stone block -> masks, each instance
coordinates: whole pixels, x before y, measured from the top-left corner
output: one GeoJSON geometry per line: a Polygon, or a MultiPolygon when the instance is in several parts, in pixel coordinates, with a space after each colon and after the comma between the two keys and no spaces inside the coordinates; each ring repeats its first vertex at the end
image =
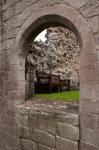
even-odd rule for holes
{"type": "Polygon", "coordinates": [[[97,145],[95,146],[99,147],[99,130],[91,129],[92,128],[87,128],[81,125],[81,134],[82,140],[86,142],[87,143],[91,143],[93,145],[97,145]]]}
{"type": "Polygon", "coordinates": [[[97,3],[93,3],[95,4],[90,6],[90,4],[83,6],[85,7],[80,8],[80,12],[82,13],[85,18],[86,16],[86,18],[95,16],[99,14],[98,11],[99,13],[99,4],[97,3]]]}
{"type": "Polygon", "coordinates": [[[16,30],[13,29],[11,30],[7,30],[7,37],[8,39],[12,39],[15,38],[15,32],[14,31],[16,30]]]}
{"type": "Polygon", "coordinates": [[[23,121],[23,118],[21,113],[17,113],[16,116],[16,121],[17,125],[22,125],[23,121]]]}
{"type": "Polygon", "coordinates": [[[57,118],[57,122],[58,121],[60,122],[61,120],[61,122],[73,125],[79,125],[79,115],[75,114],[69,114],[69,113],[66,115],[61,115],[61,118],[59,120],[57,118]]]}
{"type": "Polygon", "coordinates": [[[44,145],[38,144],[36,146],[36,150],[52,150],[52,148],[44,145]]]}
{"type": "Polygon", "coordinates": [[[55,147],[55,136],[52,135],[47,133],[48,132],[46,132],[39,130],[34,130],[32,136],[32,140],[38,143],[49,146],[50,147],[55,147]]]}
{"type": "Polygon", "coordinates": [[[34,117],[29,117],[28,120],[28,127],[31,129],[36,129],[43,130],[44,131],[52,134],[55,135],[56,131],[56,124],[54,120],[42,119],[34,117]]]}
{"type": "MultiPolygon", "coordinates": [[[[5,131],[2,127],[2,131],[0,133],[0,143],[1,141],[0,145],[2,142],[2,144],[7,146],[5,146],[5,150],[6,150],[8,146],[8,144],[10,148],[7,150],[10,150],[13,146],[14,150],[15,150],[16,146],[17,148],[17,144],[18,140],[17,142],[17,136],[13,136],[9,134],[6,132],[5,131]]],[[[1,150],[1,146],[0,148],[1,150]]],[[[3,148],[3,150],[4,150],[4,149],[3,148]]]]}
{"type": "MultiPolygon", "coordinates": [[[[92,98],[96,101],[97,100],[98,102],[99,98],[99,89],[98,91],[99,87],[99,82],[97,81],[98,82],[94,84],[94,88],[92,90],[92,98]]],[[[99,72],[98,71],[98,73],[99,73],[99,72]]]]}
{"type": "Polygon", "coordinates": [[[7,29],[11,31],[12,28],[14,28],[14,17],[13,17],[7,21],[7,29]]]}
{"type": "Polygon", "coordinates": [[[19,133],[17,133],[19,137],[21,137],[25,139],[30,139],[31,135],[31,131],[29,130],[27,129],[29,128],[24,128],[24,127],[19,125],[17,126],[18,132],[19,133]]]}
{"type": "Polygon", "coordinates": [[[83,99],[82,97],[82,101],[80,103],[80,112],[83,112],[81,113],[85,112],[90,113],[94,113],[99,114],[99,100],[91,99],[83,99]]]}
{"type": "Polygon", "coordinates": [[[75,141],[78,141],[79,139],[79,128],[71,125],[70,124],[60,123],[58,121],[57,126],[57,135],[64,138],[75,141]]]}
{"type": "Polygon", "coordinates": [[[3,12],[2,15],[2,20],[3,22],[7,21],[8,17],[7,19],[7,10],[3,12]]]}
{"type": "Polygon", "coordinates": [[[98,150],[97,146],[94,145],[89,143],[83,142],[81,141],[80,147],[81,145],[81,150],[98,150]]]}
{"type": "Polygon", "coordinates": [[[14,20],[14,28],[18,28],[19,26],[19,29],[24,22],[23,21],[23,17],[22,19],[21,15],[19,15],[15,17],[14,20]]]}
{"type": "Polygon", "coordinates": [[[93,90],[94,84],[88,83],[90,84],[81,84],[80,89],[81,89],[80,96],[82,99],[93,99],[92,95],[93,97],[93,90]]]}
{"type": "Polygon", "coordinates": [[[8,39],[7,42],[7,47],[9,50],[14,43],[15,39],[14,38],[12,39],[8,39]]]}
{"type": "Polygon", "coordinates": [[[15,13],[15,15],[19,15],[23,9],[24,9],[21,1],[17,1],[19,2],[15,3],[14,7],[15,13]]]}
{"type": "Polygon", "coordinates": [[[92,53],[84,54],[86,53],[81,53],[80,58],[80,68],[83,69],[89,69],[94,68],[94,64],[96,59],[96,56],[92,53]]]}
{"type": "Polygon", "coordinates": [[[8,126],[14,126],[15,124],[15,118],[9,116],[5,116],[3,117],[2,118],[2,124],[4,124],[8,126]]]}
{"type": "Polygon", "coordinates": [[[42,118],[46,120],[46,119],[49,120],[53,120],[59,122],[61,122],[73,125],[79,125],[79,115],[75,113],[76,114],[72,113],[69,113],[61,114],[60,111],[56,112],[57,111],[53,112],[55,111],[50,112],[46,111],[49,109],[47,108],[46,110],[42,110],[38,111],[34,109],[31,109],[31,113],[30,113],[32,117],[35,117],[36,114],[36,117],[40,118],[41,120],[42,118]]]}
{"type": "Polygon", "coordinates": [[[88,19],[88,21],[93,31],[93,33],[96,33],[98,31],[99,27],[99,20],[98,16],[94,16],[94,17],[88,19]]]}
{"type": "Polygon", "coordinates": [[[5,13],[7,20],[13,17],[15,13],[13,12],[15,11],[14,8],[8,7],[7,10],[6,15],[5,13]]]}
{"type": "Polygon", "coordinates": [[[31,111],[30,107],[20,106],[21,112],[24,116],[29,116],[30,114],[30,109],[31,111]]]}
{"type": "Polygon", "coordinates": [[[7,48],[7,41],[5,39],[2,43],[2,50],[6,50],[7,48]]]}
{"type": "MultiPolygon", "coordinates": [[[[76,1],[72,0],[62,0],[64,1],[58,0],[54,0],[52,1],[48,0],[44,1],[44,0],[41,2],[43,3],[38,5],[41,7],[46,7],[47,5],[51,6],[49,5],[53,5],[58,2],[59,3],[65,3],[74,7],[77,9],[84,6],[85,5],[90,1],[86,0],[82,0],[84,1],[80,0],[74,0],[76,1]]],[[[33,3],[33,2],[32,1],[32,3],[33,3]]]]}
{"type": "Polygon", "coordinates": [[[22,124],[24,127],[28,127],[28,116],[22,116],[22,124]]]}
{"type": "Polygon", "coordinates": [[[13,7],[14,5],[18,0],[13,0],[15,1],[9,0],[7,3],[7,7],[13,7]]]}
{"type": "MultiPolygon", "coordinates": [[[[15,79],[19,81],[21,81],[21,86],[22,88],[22,83],[25,84],[25,79],[24,81],[25,78],[24,71],[20,70],[22,71],[18,70],[13,70],[13,73],[12,71],[8,71],[8,75],[9,79],[10,80],[14,79],[15,81],[15,79]]],[[[18,84],[17,82],[17,89],[19,84],[20,86],[20,83],[18,84]]],[[[24,87],[23,88],[24,90],[24,87]]]]}
{"type": "Polygon", "coordinates": [[[86,112],[88,113],[83,113],[80,118],[81,120],[81,126],[85,127],[86,128],[95,129],[97,120],[97,118],[95,114],[90,113],[86,112]]]}
{"type": "Polygon", "coordinates": [[[97,0],[88,0],[90,1],[90,5],[93,5],[99,1],[97,0]]]}
{"type": "Polygon", "coordinates": [[[20,140],[20,145],[22,150],[35,150],[35,143],[29,140],[23,139],[20,140]]]}
{"type": "MultiPolygon", "coordinates": [[[[51,0],[48,0],[44,1],[46,0],[42,0],[42,3],[38,2],[39,6],[40,9],[40,7],[43,8],[47,6],[47,5],[51,6],[49,5],[54,5],[56,1],[57,3],[57,0],[49,1],[51,0]]],[[[33,4],[33,1],[31,0],[31,4],[30,2],[29,5],[33,4]]],[[[37,0],[34,0],[35,3],[37,0]]],[[[60,1],[61,0],[59,0],[59,1],[60,1]]]]}
{"type": "Polygon", "coordinates": [[[67,0],[65,1],[69,3],[69,4],[77,9],[79,9],[79,8],[84,6],[90,2],[87,0],[74,0],[76,1],[72,0],[67,0]]]}
{"type": "Polygon", "coordinates": [[[56,139],[56,150],[78,150],[78,143],[73,141],[68,140],[57,136],[56,139]]]}

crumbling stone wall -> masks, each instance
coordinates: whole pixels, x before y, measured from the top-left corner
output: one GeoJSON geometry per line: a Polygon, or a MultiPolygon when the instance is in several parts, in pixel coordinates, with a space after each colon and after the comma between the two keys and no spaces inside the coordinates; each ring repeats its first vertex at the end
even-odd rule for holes
{"type": "Polygon", "coordinates": [[[65,28],[59,27],[52,27],[54,28],[50,28],[46,29],[46,38],[47,38],[45,42],[41,41],[38,41],[31,44],[31,47],[27,46],[27,51],[30,51],[31,53],[32,54],[27,54],[27,59],[28,63],[32,64],[34,71],[34,75],[36,69],[39,71],[44,71],[48,73],[52,72],[51,73],[60,75],[60,78],[66,80],[66,79],[70,79],[71,83],[71,89],[79,89],[79,68],[80,70],[79,64],[80,50],[79,46],[77,42],[76,36],[69,30],[65,28]],[[31,55],[33,56],[30,56],[31,55]]]}
{"type": "Polygon", "coordinates": [[[69,78],[76,83],[76,86],[78,81],[79,83],[78,75],[79,77],[79,69],[77,71],[77,65],[78,67],[79,68],[79,64],[80,50],[78,42],[76,37],[73,32],[72,32],[69,30],[65,28],[58,27],[56,28],[52,28],[48,29],[47,39],[48,39],[49,44],[54,46],[58,54],[57,64],[56,65],[54,69],[54,72],[60,74],[62,78],[67,79],[65,78],[69,78]]]}
{"type": "Polygon", "coordinates": [[[66,149],[71,150],[78,150],[79,142],[79,121],[78,108],[78,104],[75,102],[65,103],[67,102],[51,102],[45,101],[47,102],[35,100],[32,102],[28,102],[24,105],[20,106],[17,110],[17,121],[18,129],[20,150],[66,150],[66,149]]]}

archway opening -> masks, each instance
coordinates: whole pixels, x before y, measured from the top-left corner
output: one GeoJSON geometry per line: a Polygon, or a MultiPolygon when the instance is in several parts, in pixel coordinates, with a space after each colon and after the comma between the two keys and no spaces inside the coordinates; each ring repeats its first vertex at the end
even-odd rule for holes
{"type": "MultiPolygon", "coordinates": [[[[88,100],[92,99],[92,92],[89,86],[89,81],[93,87],[93,77],[92,75],[94,71],[94,64],[93,51],[95,48],[93,35],[91,30],[88,24],[84,18],[75,10],[65,5],[58,5],[54,6],[50,6],[48,10],[47,11],[44,9],[40,10],[39,15],[32,14],[30,18],[26,20],[26,22],[22,25],[21,30],[20,30],[16,39],[18,44],[16,44],[20,47],[21,53],[23,48],[23,54],[24,52],[25,42],[29,40],[33,32],[33,37],[35,38],[38,34],[46,28],[50,27],[51,25],[54,26],[61,26],[66,27],[72,31],[76,36],[79,42],[78,41],[81,50],[82,48],[81,54],[81,58],[80,56],[81,62],[81,85],[81,94],[80,111],[80,115],[81,117],[84,112],[84,116],[82,120],[83,121],[85,122],[86,111],[90,111],[85,106],[86,105],[83,105],[88,103],[88,100]],[[37,16],[40,16],[42,16],[40,18],[37,16]],[[63,10],[64,7],[64,12],[63,10]],[[53,15],[56,14],[58,15],[53,15]],[[40,13],[41,11],[41,15],[40,13]],[[33,21],[32,19],[33,17],[33,21]],[[89,91],[89,95],[88,93],[89,91]]],[[[81,126],[80,125],[82,132],[84,129],[82,122],[80,120],[81,126]]],[[[84,135],[81,133],[82,140],[84,135]]],[[[84,137],[84,141],[86,138],[84,137]]],[[[35,104],[34,108],[36,106],[35,104]]],[[[31,105],[26,105],[29,106],[31,105]]]]}
{"type": "MultiPolygon", "coordinates": [[[[25,43],[23,45],[23,51],[25,51],[26,58],[28,56],[30,63],[26,60],[25,59],[25,63],[26,69],[25,67],[25,72],[29,72],[29,70],[33,70],[31,71],[30,72],[31,76],[27,73],[25,74],[26,84],[25,97],[26,99],[30,98],[33,94],[33,93],[37,92],[37,90],[35,84],[35,80],[36,72],[34,71],[38,70],[42,72],[50,73],[62,76],[59,78],[62,80],[72,79],[71,78],[71,74],[75,74],[73,69],[71,66],[72,63],[73,64],[76,74],[76,83],[76,87],[74,84],[74,89],[78,90],[80,81],[78,81],[79,75],[79,56],[81,45],[81,40],[78,32],[71,22],[69,25],[69,22],[66,20],[63,19],[66,19],[55,15],[51,16],[50,15],[48,16],[43,17],[45,18],[40,18],[35,22],[34,23],[33,27],[32,25],[32,30],[31,32],[29,31],[28,30],[30,30],[31,28],[27,29],[27,31],[27,33],[30,32],[30,33],[28,36],[24,34],[24,35],[26,39],[25,43]],[[46,30],[46,36],[50,36],[48,37],[47,37],[45,42],[43,42],[40,46],[40,42],[35,41],[35,39],[40,32],[46,30]],[[59,59],[59,50],[55,52],[51,52],[50,50],[59,49],[66,49],[66,45],[67,46],[69,50],[67,53],[66,50],[62,53],[60,58],[59,59]],[[59,38],[58,41],[55,42],[53,38],[51,40],[50,37],[51,34],[56,34],[55,36],[59,38]],[[37,55],[40,55],[36,48],[41,48],[43,46],[46,48],[41,51],[40,52],[42,56],[38,57],[37,55]],[[66,73],[66,63],[67,61],[68,63],[69,59],[71,59],[71,65],[70,62],[67,66],[69,66],[70,67],[68,71],[66,73]],[[60,69],[56,66],[59,64],[55,62],[57,62],[57,57],[58,57],[58,62],[59,60],[60,59],[60,69]],[[72,57],[67,59],[66,56],[66,55],[71,55],[69,56],[72,57]],[[61,65],[61,61],[65,61],[65,68],[63,62],[61,65]],[[63,41],[62,36],[67,36],[63,41]],[[72,44],[70,46],[70,40],[73,40],[72,44]],[[46,56],[46,52],[51,53],[46,56]],[[76,49],[71,51],[73,52],[70,52],[70,49],[76,49]],[[44,59],[47,59],[47,62],[44,62],[44,59]],[[38,64],[38,60],[42,59],[38,64]],[[51,49],[48,51],[49,50],[46,51],[45,49],[51,49]],[[27,69],[29,68],[26,66],[28,66],[32,69],[27,69]],[[64,23],[63,21],[65,21],[65,23],[66,24],[61,24],[64,23]],[[51,31],[53,33],[47,33],[51,31]],[[55,68],[57,68],[57,71],[55,71],[55,68]],[[59,29],[61,33],[59,34],[59,29]],[[75,55],[76,57],[78,59],[75,59],[75,55]],[[68,60],[65,60],[63,59],[65,58],[68,60]],[[64,70],[62,74],[62,69],[64,70]],[[62,67],[63,64],[63,69],[62,67]],[[28,78],[28,83],[27,81],[28,78]],[[68,38],[69,36],[69,40],[68,38]],[[54,58],[53,56],[54,54],[54,58]],[[54,60],[54,64],[53,62],[54,60]]],[[[71,89],[73,89],[73,85],[75,81],[71,80],[71,89]]]]}

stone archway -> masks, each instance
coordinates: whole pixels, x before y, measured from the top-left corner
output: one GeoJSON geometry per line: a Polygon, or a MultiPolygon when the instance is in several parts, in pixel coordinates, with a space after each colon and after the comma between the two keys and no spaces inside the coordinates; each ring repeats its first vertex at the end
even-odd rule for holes
{"type": "MultiPolygon", "coordinates": [[[[1,56],[0,54],[2,60],[0,68],[1,82],[0,81],[1,89],[1,99],[5,100],[0,103],[0,129],[1,129],[0,133],[3,137],[0,137],[0,143],[1,149],[17,149],[18,142],[17,138],[15,118],[16,118],[15,109],[16,105],[19,105],[25,102],[25,66],[24,61],[25,55],[23,49],[24,44],[33,31],[34,37],[44,28],[52,23],[55,25],[59,24],[68,28],[73,31],[78,38],[81,50],[80,63],[81,72],[80,79],[80,96],[81,94],[80,103],[80,135],[81,133],[80,148],[82,150],[95,150],[99,149],[99,115],[99,91],[98,93],[99,85],[99,72],[98,51],[96,51],[96,47],[98,44],[94,40],[95,35],[92,31],[91,25],[89,25],[87,21],[88,17],[94,16],[98,17],[98,3],[97,1],[94,8],[94,2],[87,0],[73,0],[75,1],[69,0],[64,1],[58,0],[60,1],[43,0],[35,1],[37,0],[25,1],[11,1],[4,2],[7,3],[7,10],[0,2],[0,8],[2,9],[2,13],[0,13],[0,29],[5,29],[7,33],[0,33],[0,40],[1,56]],[[96,10],[94,9],[96,6],[96,10]]],[[[99,32],[96,33],[99,35],[99,32]]]]}
{"type": "Polygon", "coordinates": [[[86,123],[85,117],[87,112],[87,116],[89,112],[89,110],[85,109],[83,105],[86,105],[87,102],[85,102],[86,99],[90,100],[92,99],[92,95],[91,90],[93,90],[89,88],[89,84],[90,84],[92,88],[94,82],[93,73],[95,70],[94,66],[95,60],[94,53],[95,47],[95,43],[92,31],[91,31],[90,27],[85,19],[80,15],[78,11],[75,10],[75,9],[63,4],[58,5],[58,4],[55,5],[50,7],[46,9],[42,8],[44,9],[39,10],[39,12],[32,13],[26,20],[22,26],[20,30],[17,35],[16,40],[16,47],[20,50],[18,51],[22,53],[22,49],[25,41],[27,40],[31,33],[34,33],[34,37],[43,29],[46,27],[50,26],[50,24],[54,25],[58,25],[59,24],[68,28],[74,32],[78,39],[81,50],[80,63],[80,68],[81,72],[80,79],[81,86],[80,87],[80,96],[81,94],[80,104],[81,128],[81,148],[82,150],[84,146],[87,147],[93,148],[94,147],[91,142],[89,138],[87,142],[87,140],[85,135],[86,130],[90,130],[90,126],[89,124],[89,128],[85,127],[84,123],[86,123]]]}
{"type": "MultiPolygon", "coordinates": [[[[17,47],[19,53],[23,54],[24,56],[23,46],[24,48],[24,44],[28,39],[30,35],[31,38],[31,33],[34,37],[35,38],[38,33],[39,33],[44,29],[52,25],[52,26],[56,26],[60,25],[68,28],[73,32],[74,32],[79,42],[80,47],[81,51],[81,61],[84,61],[82,62],[81,63],[81,68],[88,67],[86,63],[85,57],[87,60],[87,56],[90,57],[87,55],[91,54],[90,58],[92,55],[93,51],[95,48],[94,40],[92,32],[86,20],[74,9],[66,5],[62,5],[64,4],[60,5],[56,5],[51,7],[46,11],[46,9],[41,9],[41,13],[36,12],[31,14],[25,21],[21,28],[16,37],[16,43],[15,48],[17,47]],[[91,45],[90,46],[90,47],[87,46],[91,45]],[[63,11],[64,13],[61,12],[63,11]]],[[[28,8],[27,11],[29,11],[28,8]]],[[[92,66],[92,63],[91,64],[92,66]]]]}

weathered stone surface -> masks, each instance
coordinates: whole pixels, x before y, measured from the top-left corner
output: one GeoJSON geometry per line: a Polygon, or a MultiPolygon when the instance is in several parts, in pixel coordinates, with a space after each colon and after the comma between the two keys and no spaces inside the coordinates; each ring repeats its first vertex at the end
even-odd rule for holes
{"type": "Polygon", "coordinates": [[[35,150],[35,143],[29,140],[23,139],[21,139],[20,142],[21,149],[26,150],[35,150]]]}
{"type": "Polygon", "coordinates": [[[16,122],[18,125],[22,125],[23,123],[23,118],[21,113],[19,114],[18,112],[16,115],[16,122]]]}
{"type": "Polygon", "coordinates": [[[23,137],[25,139],[30,139],[31,137],[31,130],[27,129],[29,128],[24,128],[23,126],[19,126],[18,124],[17,130],[18,128],[18,133],[17,134],[19,137],[23,137]]]}
{"type": "Polygon", "coordinates": [[[96,124],[97,124],[97,115],[94,114],[94,115],[92,113],[84,113],[83,115],[82,114],[80,119],[81,119],[82,123],[83,126],[85,126],[87,128],[95,129],[96,128],[96,124]],[[83,124],[84,123],[84,124],[83,124]]]}
{"type": "Polygon", "coordinates": [[[79,116],[74,114],[67,114],[66,116],[62,116],[61,119],[62,122],[65,123],[73,125],[79,125],[79,116]]]}
{"type": "Polygon", "coordinates": [[[52,135],[47,133],[48,132],[45,132],[41,130],[34,130],[32,136],[32,140],[38,143],[39,143],[52,147],[56,146],[55,145],[55,136],[52,135]]]}
{"type": "Polygon", "coordinates": [[[41,118],[43,119],[33,117],[29,117],[28,120],[28,128],[33,129],[37,129],[45,131],[54,135],[55,135],[56,131],[56,122],[53,120],[48,119],[50,120],[46,119],[41,118]]]}
{"type": "Polygon", "coordinates": [[[67,150],[65,149],[72,150],[78,150],[78,143],[73,141],[68,140],[57,136],[56,139],[56,149],[59,150],[67,150]]]}
{"type": "MultiPolygon", "coordinates": [[[[62,122],[68,124],[75,125],[73,126],[79,125],[79,121],[78,108],[78,103],[76,102],[69,102],[47,101],[49,100],[45,101],[40,99],[37,99],[33,101],[30,101],[26,103],[22,106],[21,107],[22,111],[21,111],[24,116],[24,113],[27,117],[27,115],[32,117],[36,119],[37,116],[38,118],[39,119],[43,121],[42,119],[46,120],[44,121],[52,120],[50,121],[62,122]],[[28,111],[29,109],[30,113],[28,111]]],[[[32,127],[32,123],[30,126],[32,127]]],[[[54,126],[54,123],[53,124],[54,126]]]]}
{"type": "MultiPolygon", "coordinates": [[[[25,92],[24,90],[20,95],[18,85],[20,85],[20,81],[18,77],[18,70],[20,70],[22,64],[24,64],[25,52],[23,52],[23,47],[24,43],[27,43],[27,39],[33,30],[33,36],[35,31],[40,31],[41,27],[46,27],[45,23],[51,26],[52,21],[54,26],[58,23],[70,28],[73,32],[74,31],[79,40],[81,50],[81,54],[87,55],[87,56],[94,53],[98,57],[99,43],[99,29],[97,30],[96,20],[97,16],[99,19],[99,0],[71,0],[71,5],[68,0],[53,0],[55,1],[49,0],[40,0],[35,3],[34,1],[22,0],[23,1],[15,0],[0,1],[0,40],[2,43],[0,47],[0,150],[14,150],[18,149],[18,145],[16,128],[16,124],[14,121],[16,116],[15,113],[15,108],[23,103],[25,92]],[[88,20],[91,20],[91,24],[94,28],[93,33],[90,25],[89,26],[88,20]],[[10,37],[14,43],[9,41],[7,45],[7,41],[10,37]],[[8,70],[11,70],[12,76],[8,75],[8,70]],[[6,16],[8,7],[10,9],[7,16],[6,16]],[[11,68],[14,68],[17,67],[16,72],[11,68]],[[17,18],[21,18],[18,20],[16,20],[16,15],[17,13],[17,18]],[[88,27],[91,31],[89,35],[88,27]],[[9,36],[9,31],[13,32],[9,36]],[[49,16],[53,17],[50,20],[49,16]],[[95,22],[93,18],[90,17],[95,17],[95,22]],[[9,51],[7,50],[9,46],[9,51]],[[18,30],[15,28],[18,27],[18,30]],[[31,5],[30,7],[29,2],[31,5]],[[12,121],[9,120],[12,119],[12,121]]],[[[87,84],[82,88],[81,86],[81,93],[83,88],[90,89],[85,86],[91,86],[86,83],[90,79],[92,88],[91,95],[89,94],[90,90],[85,90],[87,91],[82,94],[86,96],[81,95],[80,108],[80,115],[86,113],[90,113],[94,114],[99,118],[99,96],[97,92],[99,88],[97,84],[96,88],[94,85],[99,83],[99,57],[92,63],[90,62],[92,66],[93,70],[89,71],[87,76],[86,70],[80,75],[82,84],[87,84]],[[82,81],[82,75],[86,74],[84,78],[87,78],[82,81]],[[94,96],[94,98],[91,97],[94,96]]],[[[89,119],[89,122],[86,123],[86,119],[83,120],[83,124],[80,120],[81,128],[81,138],[80,142],[82,141],[83,145],[82,150],[86,149],[93,150],[99,150],[99,130],[97,124],[95,129],[92,129],[97,120],[92,117],[92,120],[89,119]],[[93,125],[89,124],[93,121],[93,125]]],[[[84,56],[80,63],[83,64],[88,70],[88,63],[84,62],[84,56]]],[[[23,86],[19,89],[24,89],[25,84],[23,86]]],[[[20,74],[24,74],[23,70],[20,74]]],[[[24,83],[26,79],[23,79],[24,83]]],[[[82,66],[80,69],[82,70],[82,66]]],[[[62,121],[64,120],[62,117],[62,121]]]]}
{"type": "Polygon", "coordinates": [[[97,32],[99,28],[99,20],[98,16],[94,16],[94,17],[88,19],[88,21],[94,33],[98,33],[97,32]]]}
{"type": "MultiPolygon", "coordinates": [[[[75,129],[77,132],[77,126],[79,123],[79,122],[75,124],[75,119],[71,121],[71,117],[72,115],[73,117],[73,111],[71,115],[70,114],[66,113],[66,108],[68,112],[69,110],[70,112],[73,108],[73,107],[77,109],[76,103],[74,102],[57,102],[45,101],[33,100],[35,101],[28,102],[18,108],[17,111],[18,115],[17,116],[18,134],[19,138],[23,139],[27,139],[32,141],[36,143],[36,150],[55,150],[56,148],[56,137],[62,138],[60,136],[65,137],[62,139],[66,140],[68,148],[71,150],[71,146],[73,146],[74,140],[76,140],[78,144],[78,135],[78,134],[75,133],[75,129]],[[63,118],[66,122],[65,118],[66,120],[65,115],[67,116],[68,116],[67,120],[69,124],[63,123],[62,124],[63,118]],[[61,117],[61,110],[63,114],[63,111],[64,109],[66,114],[61,117]],[[55,113],[55,108],[57,111],[57,116],[55,113]],[[57,122],[57,120],[60,120],[60,122],[57,122]],[[74,133],[76,137],[74,139],[74,133]],[[47,115],[48,118],[44,117],[47,115]],[[44,108],[44,112],[42,112],[43,110],[44,108]],[[22,118],[19,117],[22,116],[22,118]],[[72,144],[72,145],[70,144],[71,142],[72,144]],[[54,112],[53,110],[54,107],[54,112]],[[67,136],[65,135],[68,134],[67,136]],[[22,109],[23,107],[23,111],[22,109]],[[25,112],[26,110],[26,114],[25,112]],[[30,114],[29,112],[30,110],[30,114]],[[38,114],[39,112],[39,116],[38,114]],[[71,132],[70,130],[71,128],[71,132]],[[32,114],[33,113],[35,114],[32,114]],[[22,119],[24,120],[21,120],[22,119]],[[66,139],[67,138],[69,139],[66,139]]],[[[77,117],[78,115],[76,114],[75,116],[77,117]]],[[[75,149],[75,145],[74,143],[74,147],[75,149]]],[[[75,113],[77,113],[76,111],[75,113]]]]}
{"type": "Polygon", "coordinates": [[[37,143],[36,148],[38,150],[51,150],[53,149],[49,147],[44,145],[38,144],[37,143]]]}
{"type": "Polygon", "coordinates": [[[81,90],[81,95],[84,100],[86,98],[87,100],[90,96],[90,99],[94,99],[92,98],[92,94],[93,84],[91,83],[87,84],[81,84],[82,92],[81,90]],[[87,90],[87,94],[86,92],[87,90]]]}
{"type": "Polygon", "coordinates": [[[88,0],[82,0],[84,1],[80,0],[75,0],[77,1],[71,0],[66,0],[66,2],[67,2],[71,5],[77,9],[84,6],[84,5],[88,4],[88,0]]]}
{"type": "Polygon", "coordinates": [[[98,110],[99,106],[99,101],[97,100],[89,99],[91,100],[85,99],[84,98],[80,105],[82,111],[83,108],[84,112],[83,115],[85,112],[89,113],[93,113],[98,114],[99,112],[99,108],[98,110]]]}
{"type": "Polygon", "coordinates": [[[71,125],[63,123],[59,123],[58,121],[57,126],[57,132],[58,136],[71,140],[76,141],[80,140],[79,139],[79,131],[78,127],[75,127],[71,125]]]}
{"type": "Polygon", "coordinates": [[[99,1],[97,0],[89,0],[91,5],[93,5],[97,3],[99,1]]]}
{"type": "Polygon", "coordinates": [[[81,131],[82,141],[85,141],[87,144],[87,142],[91,144],[97,146],[95,147],[99,147],[99,130],[91,129],[92,128],[87,128],[82,125],[81,127],[81,131]],[[82,127],[83,127],[83,128],[82,129],[82,127]]]}
{"type": "Polygon", "coordinates": [[[97,2],[95,3],[94,4],[90,6],[90,4],[86,5],[80,9],[80,11],[83,15],[85,17],[91,17],[95,16],[99,14],[99,3],[97,2]]]}
{"type": "Polygon", "coordinates": [[[81,144],[81,150],[97,150],[98,149],[95,145],[88,143],[82,141],[81,144]]]}

